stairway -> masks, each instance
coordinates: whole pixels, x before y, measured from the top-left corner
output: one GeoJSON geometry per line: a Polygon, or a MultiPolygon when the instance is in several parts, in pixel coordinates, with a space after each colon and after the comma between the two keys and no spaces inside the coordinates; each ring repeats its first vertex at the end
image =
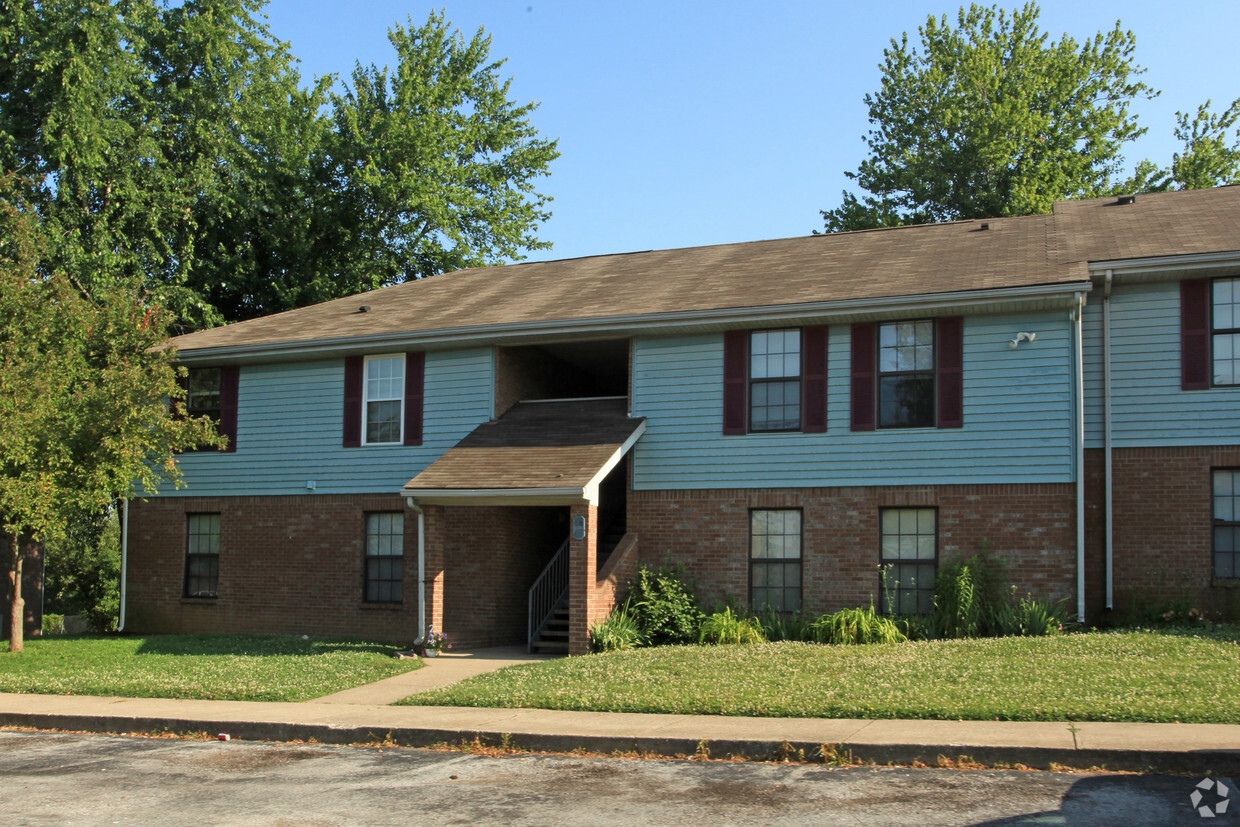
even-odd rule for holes
{"type": "Polygon", "coordinates": [[[541,654],[568,654],[569,620],[569,608],[566,601],[556,607],[545,624],[537,633],[530,645],[531,652],[541,654]]]}
{"type": "Polygon", "coordinates": [[[601,570],[611,553],[615,549],[626,534],[625,521],[623,516],[612,520],[608,527],[598,537],[596,548],[596,569],[601,570]]]}

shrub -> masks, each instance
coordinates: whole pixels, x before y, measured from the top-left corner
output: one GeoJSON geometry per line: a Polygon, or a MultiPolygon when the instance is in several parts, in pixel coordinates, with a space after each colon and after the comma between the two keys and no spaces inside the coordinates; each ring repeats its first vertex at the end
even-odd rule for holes
{"type": "Polygon", "coordinates": [[[120,527],[115,510],[86,511],[69,524],[64,537],[45,547],[45,612],[82,615],[96,632],[109,632],[116,628],[119,610],[120,542],[120,527]]]}
{"type": "Polygon", "coordinates": [[[632,589],[629,605],[630,611],[645,644],[650,645],[685,644],[697,642],[702,615],[691,587],[686,582],[678,569],[669,566],[654,570],[642,565],[638,571],[638,578],[632,589]]]}
{"type": "Polygon", "coordinates": [[[614,610],[607,618],[592,625],[589,631],[589,650],[594,653],[632,649],[642,645],[642,636],[627,602],[614,610]]]}
{"type": "Polygon", "coordinates": [[[814,640],[821,643],[836,644],[859,644],[903,642],[908,639],[891,618],[878,614],[872,605],[867,608],[847,609],[828,615],[821,616],[811,624],[814,640]]]}
{"type": "Polygon", "coordinates": [[[934,636],[941,638],[957,638],[1001,634],[1000,628],[1006,623],[1005,608],[1008,604],[1008,596],[1004,593],[1007,572],[1003,563],[991,557],[984,551],[965,560],[956,560],[940,568],[935,579],[934,607],[931,624],[934,636]]]}
{"type": "Polygon", "coordinates": [[[767,641],[760,623],[757,619],[735,614],[729,606],[722,612],[715,613],[702,620],[698,642],[716,644],[746,644],[761,643],[767,641]]]}
{"type": "Polygon", "coordinates": [[[1063,621],[1067,613],[1067,598],[1052,602],[1027,595],[1013,606],[1013,615],[1015,619],[1015,634],[1023,636],[1043,636],[1057,633],[1062,630],[1063,621]]]}
{"type": "Polygon", "coordinates": [[[812,618],[799,612],[789,614],[776,612],[768,608],[760,615],[756,619],[766,639],[771,642],[786,641],[813,641],[812,618]]]}
{"type": "Polygon", "coordinates": [[[53,614],[49,613],[42,616],[42,633],[44,636],[53,635],[63,635],[65,632],[64,616],[60,614],[53,614]]]}

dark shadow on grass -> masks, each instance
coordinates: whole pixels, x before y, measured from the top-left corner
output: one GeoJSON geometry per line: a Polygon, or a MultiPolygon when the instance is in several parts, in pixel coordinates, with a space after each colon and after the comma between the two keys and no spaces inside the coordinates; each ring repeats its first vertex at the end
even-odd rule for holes
{"type": "Polygon", "coordinates": [[[215,656],[222,655],[264,656],[318,656],[334,652],[371,653],[389,655],[397,648],[393,645],[372,642],[304,639],[298,636],[232,635],[152,635],[144,637],[134,654],[215,656]]]}

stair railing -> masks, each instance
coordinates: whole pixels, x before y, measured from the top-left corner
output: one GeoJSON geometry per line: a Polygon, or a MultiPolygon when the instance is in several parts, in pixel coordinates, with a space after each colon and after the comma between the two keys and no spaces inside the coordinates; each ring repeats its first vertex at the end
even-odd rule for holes
{"type": "Polygon", "coordinates": [[[546,623],[568,590],[569,580],[569,540],[566,539],[530,587],[528,599],[528,651],[532,653],[536,636],[546,623]]]}

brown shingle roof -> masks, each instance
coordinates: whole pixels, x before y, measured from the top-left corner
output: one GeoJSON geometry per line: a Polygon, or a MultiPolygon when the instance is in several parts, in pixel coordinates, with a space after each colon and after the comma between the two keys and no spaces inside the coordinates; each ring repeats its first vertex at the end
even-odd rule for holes
{"type": "Polygon", "coordinates": [[[182,350],[304,342],[504,324],[541,323],[831,301],[844,301],[1085,281],[1087,261],[1240,250],[1240,186],[1207,190],[1139,195],[1135,204],[1116,207],[1114,198],[1055,203],[1055,214],[988,220],[988,231],[975,221],[531,263],[458,271],[266,317],[178,337],[172,342],[182,350]]]}
{"type": "Polygon", "coordinates": [[[643,423],[645,419],[628,417],[627,398],[616,398],[521,402],[497,420],[481,425],[404,486],[407,491],[456,489],[481,490],[584,488],[643,423]]]}

